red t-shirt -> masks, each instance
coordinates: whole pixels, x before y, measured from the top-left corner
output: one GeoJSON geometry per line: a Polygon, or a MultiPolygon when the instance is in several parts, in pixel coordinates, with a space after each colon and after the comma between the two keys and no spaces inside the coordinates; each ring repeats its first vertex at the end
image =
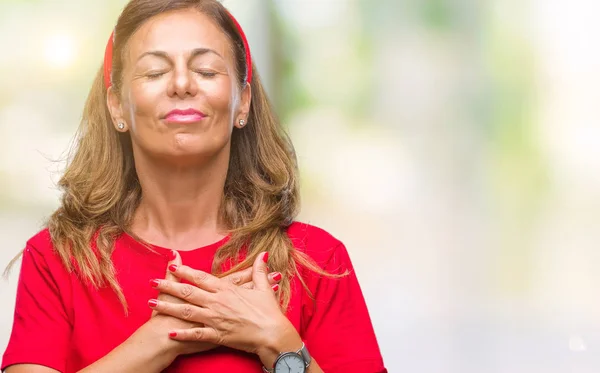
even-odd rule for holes
{"type": "MultiPolygon", "coordinates": [[[[164,278],[169,250],[155,246],[156,254],[125,233],[117,239],[112,259],[129,308],[127,317],[114,292],[109,287],[98,290],[80,280],[78,276],[67,272],[53,248],[48,230],[44,230],[28,241],[23,256],[17,294],[13,328],[9,343],[3,358],[1,369],[13,364],[26,363],[43,365],[65,373],[77,372],[101,358],[123,342],[151,317],[151,310],[147,305],[148,300],[157,297],[158,292],[149,286],[149,279],[164,278]]],[[[287,316],[298,331],[312,356],[326,373],[375,373],[386,372],[365,302],[346,249],[342,243],[323,230],[306,224],[294,223],[288,230],[288,234],[296,248],[306,253],[328,272],[338,273],[347,269],[351,271],[349,275],[339,279],[322,277],[306,270],[303,275],[315,300],[311,299],[297,278],[292,280],[292,295],[287,316]]],[[[199,354],[180,356],[164,371],[170,373],[213,372],[262,373],[261,363],[257,356],[226,348],[219,349],[199,354]]],[[[180,252],[184,264],[205,271],[210,271],[215,252],[226,240],[191,251],[180,252]]]]}

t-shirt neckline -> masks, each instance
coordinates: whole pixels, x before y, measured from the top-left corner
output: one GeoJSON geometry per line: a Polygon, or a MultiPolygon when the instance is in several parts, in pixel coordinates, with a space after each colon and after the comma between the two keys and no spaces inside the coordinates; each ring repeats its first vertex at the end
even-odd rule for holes
{"type": "Polygon", "coordinates": [[[201,252],[204,253],[208,252],[215,251],[226,243],[230,238],[230,234],[217,241],[207,245],[193,249],[184,251],[168,248],[150,243],[151,242],[144,243],[139,241],[127,232],[123,232],[122,236],[133,246],[144,250],[148,250],[148,247],[160,254],[169,257],[171,252],[173,250],[178,252],[182,257],[196,254],[201,252]]]}

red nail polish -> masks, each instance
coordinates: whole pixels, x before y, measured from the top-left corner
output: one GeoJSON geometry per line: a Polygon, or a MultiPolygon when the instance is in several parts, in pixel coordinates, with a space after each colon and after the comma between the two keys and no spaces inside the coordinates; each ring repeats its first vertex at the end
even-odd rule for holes
{"type": "Polygon", "coordinates": [[[282,277],[281,273],[277,272],[273,275],[273,280],[278,281],[280,281],[282,277]]]}
{"type": "Polygon", "coordinates": [[[149,307],[154,308],[157,306],[158,302],[156,299],[152,299],[148,301],[148,303],[149,307]]]}
{"type": "Polygon", "coordinates": [[[173,272],[177,272],[176,271],[178,267],[177,265],[173,264],[168,267],[169,271],[173,272]]]}
{"type": "Polygon", "coordinates": [[[263,260],[266,264],[268,261],[268,256],[269,256],[268,252],[266,252],[263,257],[263,260]]]}
{"type": "Polygon", "coordinates": [[[173,250],[170,251],[169,260],[171,261],[175,259],[176,257],[176,252],[173,250]]]}
{"type": "Polygon", "coordinates": [[[272,286],[273,291],[277,292],[279,290],[279,286],[280,285],[276,284],[272,286]]]}
{"type": "Polygon", "coordinates": [[[177,333],[175,332],[169,332],[169,337],[171,338],[175,338],[177,335],[177,333]]]}
{"type": "Polygon", "coordinates": [[[150,280],[150,283],[151,287],[156,288],[160,285],[160,281],[156,279],[152,279],[154,280],[150,280]]]}

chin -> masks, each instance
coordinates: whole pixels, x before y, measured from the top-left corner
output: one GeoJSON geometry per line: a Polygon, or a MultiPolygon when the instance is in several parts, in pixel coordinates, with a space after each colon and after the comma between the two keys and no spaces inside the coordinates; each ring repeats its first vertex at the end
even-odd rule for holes
{"type": "Polygon", "coordinates": [[[177,159],[181,161],[203,161],[223,158],[225,155],[228,159],[229,148],[229,143],[227,142],[206,141],[206,139],[199,139],[199,141],[190,141],[183,143],[177,143],[173,148],[168,151],[169,158],[177,159]]]}

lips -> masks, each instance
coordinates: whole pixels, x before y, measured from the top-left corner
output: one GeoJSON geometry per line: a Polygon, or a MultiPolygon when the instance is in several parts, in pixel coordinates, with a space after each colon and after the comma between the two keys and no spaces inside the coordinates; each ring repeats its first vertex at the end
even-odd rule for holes
{"type": "Polygon", "coordinates": [[[165,121],[169,123],[183,124],[190,123],[195,123],[200,121],[207,116],[203,113],[194,109],[188,109],[182,110],[176,109],[168,113],[165,117],[165,121]]]}

